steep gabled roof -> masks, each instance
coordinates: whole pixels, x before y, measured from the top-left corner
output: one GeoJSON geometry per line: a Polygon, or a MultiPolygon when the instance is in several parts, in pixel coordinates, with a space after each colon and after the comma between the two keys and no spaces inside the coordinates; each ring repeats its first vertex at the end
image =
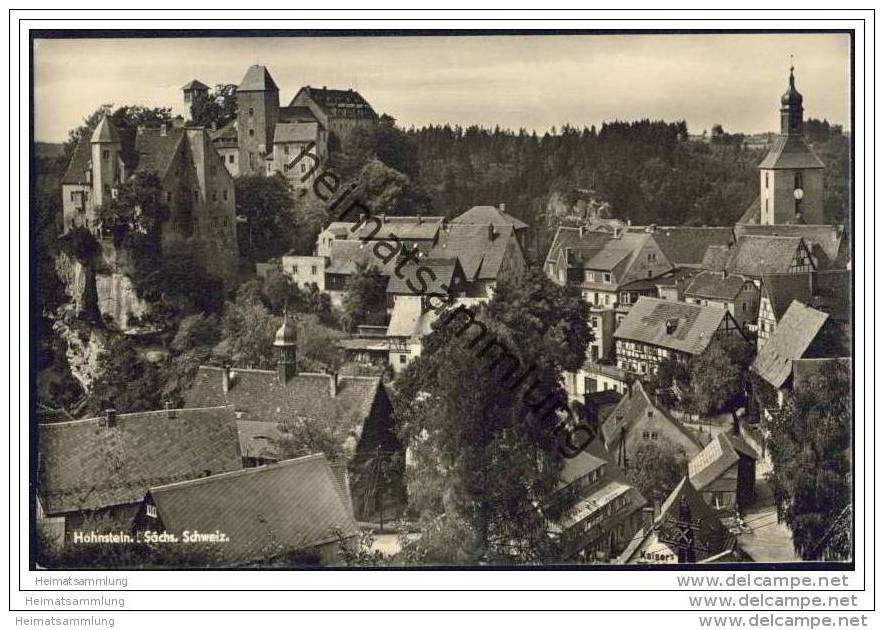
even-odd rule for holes
{"type": "Polygon", "coordinates": [[[146,128],[135,134],[135,149],[138,161],[134,172],[155,172],[162,178],[170,167],[179,148],[185,139],[185,130],[181,128],[166,128],[165,132],[158,128],[146,128]]]}
{"type": "Polygon", "coordinates": [[[237,92],[256,91],[278,91],[278,88],[266,67],[261,65],[254,65],[249,67],[241,82],[237,88],[237,92]]]}
{"type": "Polygon", "coordinates": [[[734,300],[739,295],[746,283],[752,283],[749,279],[738,274],[725,274],[709,271],[704,271],[695,275],[684,290],[684,296],[697,297],[718,300],[734,300]]]}
{"type": "Polygon", "coordinates": [[[773,313],[778,322],[793,301],[797,300],[803,303],[810,303],[812,295],[812,273],[791,273],[771,274],[762,276],[762,291],[769,299],[773,313]]]}
{"type": "Polygon", "coordinates": [[[378,119],[377,115],[370,105],[359,92],[351,89],[344,90],[338,89],[318,88],[307,86],[301,88],[289,105],[294,106],[298,98],[302,93],[311,99],[330,117],[341,117],[367,119],[378,119]]]}
{"type": "Polygon", "coordinates": [[[291,106],[287,107],[280,107],[278,113],[278,122],[319,122],[310,108],[306,106],[291,106]]]}
{"type": "Polygon", "coordinates": [[[386,289],[387,294],[414,295],[420,295],[456,293],[465,289],[456,284],[462,281],[463,273],[457,258],[422,258],[418,261],[410,262],[402,266],[398,273],[391,274],[386,289]]]}
{"type": "Polygon", "coordinates": [[[319,126],[318,122],[280,122],[276,124],[273,140],[274,144],[285,143],[307,143],[316,140],[318,136],[319,126]]]}
{"type": "Polygon", "coordinates": [[[87,172],[91,167],[91,142],[84,136],[79,139],[64,175],[62,179],[62,184],[85,184],[89,181],[87,177],[87,172]]]}
{"type": "Polygon", "coordinates": [[[812,253],[819,261],[819,267],[824,268],[836,264],[843,249],[842,243],[846,241],[842,227],[833,225],[800,225],[789,224],[785,225],[736,225],[734,231],[737,237],[746,236],[768,236],[801,237],[812,253]]]}
{"type": "Polygon", "coordinates": [[[426,240],[434,240],[442,226],[443,218],[438,216],[397,216],[375,215],[359,225],[351,238],[361,240],[389,240],[397,238],[401,241],[426,240]]]}
{"type": "Polygon", "coordinates": [[[336,529],[346,538],[358,533],[357,525],[343,498],[334,472],[322,453],[185,482],[151,488],[148,499],[156,505],[158,517],[166,532],[181,535],[185,530],[208,533],[218,531],[227,535],[227,542],[216,545],[221,565],[235,565],[267,560],[286,552],[310,548],[337,540],[336,529]]]}
{"type": "Polygon", "coordinates": [[[791,267],[794,260],[800,248],[805,247],[803,240],[796,236],[777,236],[745,235],[738,238],[732,250],[726,267],[729,272],[755,277],[776,273],[787,273],[791,267]]]}
{"type": "Polygon", "coordinates": [[[115,427],[105,427],[99,418],[39,425],[39,450],[40,458],[38,492],[48,514],[95,509],[140,501],[150,486],[200,477],[208,474],[240,469],[242,464],[233,407],[205,407],[207,408],[152,411],[117,415],[115,427]]]}
{"type": "Polygon", "coordinates": [[[829,316],[798,301],[793,301],[779,322],[771,336],[759,351],[752,364],[752,369],[767,382],[776,388],[782,387],[791,374],[793,360],[801,359],[827,320],[829,316]]]}
{"type": "Polygon", "coordinates": [[[694,355],[701,354],[709,344],[725,318],[730,316],[726,309],[653,298],[642,296],[631,308],[615,332],[615,338],[640,342],[694,355]],[[667,324],[671,320],[677,325],[672,333],[667,333],[667,324]]]}
{"type": "MultiPolygon", "coordinates": [[[[731,227],[694,227],[676,226],[674,227],[656,227],[652,232],[653,238],[670,262],[677,266],[699,266],[703,261],[704,256],[708,248],[714,245],[727,246],[734,243],[734,235],[731,227]]],[[[640,229],[632,226],[631,231],[640,229]]]]}
{"type": "Polygon", "coordinates": [[[688,471],[691,483],[697,490],[701,490],[717,479],[734,464],[739,460],[740,454],[755,460],[759,459],[757,454],[742,438],[729,431],[723,431],[689,462],[688,471]]]}
{"type": "Polygon", "coordinates": [[[824,168],[824,164],[818,158],[802,136],[794,135],[780,135],[774,142],[768,154],[759,165],[758,169],[813,169],[824,168]]]}
{"type": "Polygon", "coordinates": [[[186,405],[195,407],[216,404],[232,405],[241,416],[241,420],[282,423],[305,417],[327,422],[334,422],[358,442],[366,420],[379,396],[383,396],[380,379],[375,377],[339,375],[337,381],[336,396],[331,396],[331,375],[299,373],[283,384],[275,371],[233,368],[230,374],[229,389],[224,393],[222,383],[222,368],[200,366],[193,383],[185,395],[186,405]]]}
{"type": "Polygon", "coordinates": [[[115,127],[110,121],[108,117],[104,115],[94,130],[91,136],[91,143],[120,143],[120,137],[115,127]]]}
{"type": "Polygon", "coordinates": [[[609,415],[607,419],[601,426],[601,432],[606,446],[609,450],[616,444],[624,430],[629,433],[634,425],[651,413],[656,417],[664,418],[683,434],[700,449],[702,445],[694,434],[667,412],[664,408],[656,406],[648,395],[640,381],[636,381],[632,386],[629,394],[623,396],[619,403],[609,415]]]}
{"type": "Polygon", "coordinates": [[[438,242],[428,255],[434,258],[457,257],[468,281],[483,280],[494,280],[498,278],[508,248],[510,244],[521,252],[513,227],[509,225],[493,226],[493,236],[488,225],[448,224],[439,234],[438,242]]]}
{"type": "Polygon", "coordinates": [[[742,216],[737,220],[736,225],[758,224],[760,222],[761,212],[760,196],[757,196],[747,208],[742,216]]]}
{"type": "Polygon", "coordinates": [[[474,206],[457,217],[451,219],[451,223],[460,223],[482,225],[512,225],[516,231],[526,229],[530,226],[495,206],[474,206]]]}

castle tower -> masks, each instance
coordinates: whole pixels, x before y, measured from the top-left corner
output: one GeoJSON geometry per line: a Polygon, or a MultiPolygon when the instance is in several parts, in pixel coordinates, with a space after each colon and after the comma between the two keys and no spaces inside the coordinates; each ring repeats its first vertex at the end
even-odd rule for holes
{"type": "Polygon", "coordinates": [[[790,70],[788,90],[782,95],[780,113],[781,131],[766,157],[759,166],[760,178],[760,223],[769,225],[786,224],[823,224],[823,164],[805,141],[803,119],[803,97],[795,88],[794,66],[790,70]]]}
{"type": "Polygon", "coordinates": [[[105,115],[95,129],[91,138],[92,178],[92,204],[94,208],[100,206],[111,198],[113,188],[117,186],[123,179],[122,165],[120,161],[121,145],[119,134],[105,115]]]}
{"type": "Polygon", "coordinates": [[[198,80],[194,79],[189,82],[182,87],[184,102],[186,103],[192,103],[197,96],[208,96],[209,87],[198,80]]]}
{"type": "Polygon", "coordinates": [[[295,324],[289,320],[287,313],[284,313],[282,324],[276,333],[273,345],[277,350],[277,371],[280,383],[285,384],[297,373],[296,360],[297,332],[295,324]]]}
{"type": "Polygon", "coordinates": [[[273,136],[279,112],[279,90],[266,68],[260,65],[253,65],[247,71],[236,92],[237,102],[237,121],[239,152],[239,166],[240,174],[266,174],[264,156],[273,150],[273,136]]]}

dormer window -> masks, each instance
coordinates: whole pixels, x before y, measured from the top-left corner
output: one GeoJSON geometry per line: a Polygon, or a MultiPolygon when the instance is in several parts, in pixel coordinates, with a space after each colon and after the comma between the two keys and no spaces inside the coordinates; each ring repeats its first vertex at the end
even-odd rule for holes
{"type": "Polygon", "coordinates": [[[674,334],[677,329],[678,325],[678,320],[673,318],[671,319],[667,319],[666,324],[666,333],[672,335],[670,334],[674,334]]]}
{"type": "Polygon", "coordinates": [[[152,504],[148,504],[147,506],[146,504],[146,514],[148,517],[156,519],[157,517],[157,513],[156,506],[152,504]]]}

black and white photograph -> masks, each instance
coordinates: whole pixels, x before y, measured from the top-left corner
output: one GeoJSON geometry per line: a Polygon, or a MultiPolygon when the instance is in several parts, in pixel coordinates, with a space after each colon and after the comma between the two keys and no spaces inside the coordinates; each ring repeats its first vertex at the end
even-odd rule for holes
{"type": "Polygon", "coordinates": [[[856,463],[863,458],[855,399],[856,238],[866,219],[856,216],[855,122],[855,33],[838,29],[480,31],[465,25],[462,31],[280,31],[42,30],[30,32],[30,212],[30,401],[22,401],[30,453],[30,568],[43,571],[286,570],[410,569],[416,586],[432,568],[627,571],[851,568],[856,560],[856,463]]]}

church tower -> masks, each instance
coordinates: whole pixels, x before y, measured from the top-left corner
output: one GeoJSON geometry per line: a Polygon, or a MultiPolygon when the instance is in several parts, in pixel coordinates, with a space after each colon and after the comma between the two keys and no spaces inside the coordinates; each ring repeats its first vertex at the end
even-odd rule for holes
{"type": "Polygon", "coordinates": [[[823,224],[823,164],[814,153],[804,138],[803,110],[803,98],[795,86],[794,66],[790,70],[788,90],[781,97],[780,121],[781,127],[780,134],[759,167],[760,177],[760,223],[769,225],[790,224],[823,224]]]}
{"type": "Polygon", "coordinates": [[[253,65],[247,71],[236,91],[237,107],[237,126],[239,150],[239,174],[266,174],[265,156],[273,151],[273,137],[279,113],[279,90],[266,67],[259,65],[253,65]]]}
{"type": "Polygon", "coordinates": [[[92,207],[99,207],[111,198],[112,190],[123,178],[121,159],[121,143],[119,135],[107,116],[104,116],[95,129],[91,138],[92,186],[92,207]]]}
{"type": "Polygon", "coordinates": [[[277,371],[280,383],[284,384],[297,374],[296,360],[297,332],[295,324],[289,320],[287,313],[284,313],[282,324],[276,333],[273,345],[276,349],[277,355],[277,371]]]}

